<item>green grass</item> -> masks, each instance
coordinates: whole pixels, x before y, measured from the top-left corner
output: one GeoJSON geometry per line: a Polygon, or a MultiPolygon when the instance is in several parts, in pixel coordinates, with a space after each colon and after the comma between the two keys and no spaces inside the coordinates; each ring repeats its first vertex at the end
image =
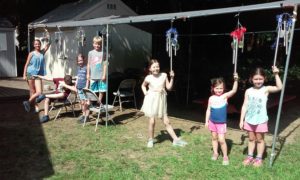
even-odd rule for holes
{"type": "MultiPolygon", "coordinates": [[[[211,152],[211,145],[209,133],[202,135],[193,133],[181,132],[182,137],[190,143],[185,148],[176,147],[172,147],[170,141],[166,140],[160,143],[156,143],[153,149],[146,148],[146,137],[142,138],[137,137],[131,126],[136,122],[133,121],[125,125],[109,126],[107,128],[100,126],[97,132],[94,132],[94,125],[89,125],[84,128],[74,122],[50,122],[44,125],[44,131],[53,168],[55,173],[47,178],[52,179],[299,179],[300,175],[300,150],[300,146],[299,139],[293,144],[284,145],[278,158],[277,158],[273,167],[269,169],[269,154],[266,159],[262,168],[246,167],[242,166],[242,160],[246,156],[242,153],[246,145],[232,144],[230,154],[230,166],[222,166],[222,158],[214,162],[210,160],[211,152]]],[[[266,153],[270,154],[270,148],[268,148],[266,153]]]]}

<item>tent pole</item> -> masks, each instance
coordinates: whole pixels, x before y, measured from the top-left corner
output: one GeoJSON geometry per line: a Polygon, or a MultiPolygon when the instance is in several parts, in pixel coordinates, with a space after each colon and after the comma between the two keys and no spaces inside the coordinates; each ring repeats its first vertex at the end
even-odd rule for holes
{"type": "Polygon", "coordinates": [[[107,88],[106,95],[106,108],[105,106],[106,112],[106,122],[105,124],[107,128],[108,122],[108,73],[109,67],[108,69],[109,64],[108,59],[109,61],[108,55],[109,57],[109,50],[108,46],[109,40],[109,32],[108,27],[109,29],[109,24],[106,24],[106,57],[105,55],[106,59],[106,65],[107,63],[106,70],[106,84],[107,88]]]}
{"type": "Polygon", "coordinates": [[[31,44],[30,39],[30,28],[28,25],[28,30],[27,34],[28,32],[27,39],[27,49],[29,55],[30,52],[30,42],[31,44]]]}
{"type": "MultiPolygon", "coordinates": [[[[192,57],[192,38],[193,40],[192,36],[190,36],[189,41],[188,58],[189,56],[188,61],[188,75],[187,88],[186,101],[186,105],[188,105],[189,101],[189,97],[190,81],[190,73],[191,69],[192,57]]],[[[192,27],[193,29],[192,25],[192,21],[190,21],[190,32],[191,34],[193,32],[192,27]]]]}
{"type": "Polygon", "coordinates": [[[279,106],[278,108],[276,121],[275,130],[273,137],[272,146],[272,150],[269,163],[269,166],[272,167],[275,156],[275,151],[274,153],[275,148],[278,131],[279,124],[282,107],[283,99],[285,88],[287,76],[289,66],[289,62],[291,53],[292,44],[294,32],[296,19],[297,19],[297,5],[294,5],[293,16],[291,33],[289,41],[290,41],[290,45],[288,48],[288,54],[287,54],[285,67],[283,81],[283,85],[280,97],[279,106]]]}

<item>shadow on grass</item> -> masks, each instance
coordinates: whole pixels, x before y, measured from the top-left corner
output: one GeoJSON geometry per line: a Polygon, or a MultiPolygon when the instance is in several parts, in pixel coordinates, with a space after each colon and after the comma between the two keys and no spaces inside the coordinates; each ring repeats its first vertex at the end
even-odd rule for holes
{"type": "Polygon", "coordinates": [[[50,154],[47,146],[47,142],[44,135],[43,128],[40,123],[38,114],[30,113],[25,112],[21,100],[7,101],[1,99],[0,108],[1,113],[0,128],[0,166],[0,179],[42,179],[50,176],[54,174],[53,167],[50,158],[50,154]]]}
{"type": "MultiPolygon", "coordinates": [[[[168,141],[172,142],[173,140],[167,131],[168,130],[161,130],[159,135],[158,135],[154,138],[157,140],[156,143],[160,143],[168,140],[168,141]]],[[[182,130],[180,129],[174,129],[175,134],[179,137],[181,136],[182,130]]]]}

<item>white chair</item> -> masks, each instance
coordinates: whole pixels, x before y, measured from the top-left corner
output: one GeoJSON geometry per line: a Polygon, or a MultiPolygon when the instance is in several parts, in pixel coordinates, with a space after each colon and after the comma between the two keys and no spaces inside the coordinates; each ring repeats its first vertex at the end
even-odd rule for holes
{"type": "Polygon", "coordinates": [[[137,110],[136,101],[135,92],[136,80],[134,79],[126,79],[120,82],[117,92],[113,92],[114,97],[115,95],[112,105],[114,106],[117,101],[119,103],[120,111],[122,111],[122,103],[127,102],[134,102],[134,105],[137,110]],[[118,97],[118,101],[117,99],[118,97]]]}
{"type": "MultiPolygon", "coordinates": [[[[95,107],[89,107],[89,110],[93,112],[95,112],[99,115],[97,115],[95,131],[97,130],[98,122],[99,122],[100,114],[106,112],[108,113],[108,120],[111,120],[114,125],[115,123],[108,112],[113,110],[114,107],[111,105],[105,105],[100,103],[100,105],[95,107]]],[[[88,100],[95,102],[95,101],[99,103],[99,99],[97,95],[95,93],[88,89],[83,89],[83,93],[84,93],[88,100]]],[[[86,117],[84,120],[83,127],[84,127],[86,122],[87,116],[86,117]]]]}
{"type": "Polygon", "coordinates": [[[57,119],[60,114],[62,109],[65,108],[66,113],[68,105],[71,109],[74,117],[75,117],[74,106],[76,103],[77,97],[76,93],[71,91],[67,98],[65,100],[57,99],[55,100],[51,106],[50,110],[48,111],[50,112],[54,109],[59,108],[57,113],[54,119],[54,121],[57,119]]]}

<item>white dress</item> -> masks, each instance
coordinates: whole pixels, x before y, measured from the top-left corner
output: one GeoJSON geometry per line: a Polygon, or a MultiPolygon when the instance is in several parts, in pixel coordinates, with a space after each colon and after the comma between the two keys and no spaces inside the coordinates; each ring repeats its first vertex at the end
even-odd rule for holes
{"type": "Polygon", "coordinates": [[[165,89],[166,83],[167,74],[165,73],[161,73],[157,76],[150,75],[146,76],[145,80],[148,84],[148,91],[147,95],[145,95],[143,104],[141,110],[147,117],[154,117],[161,118],[167,115],[167,101],[166,96],[167,94],[165,89]]]}

